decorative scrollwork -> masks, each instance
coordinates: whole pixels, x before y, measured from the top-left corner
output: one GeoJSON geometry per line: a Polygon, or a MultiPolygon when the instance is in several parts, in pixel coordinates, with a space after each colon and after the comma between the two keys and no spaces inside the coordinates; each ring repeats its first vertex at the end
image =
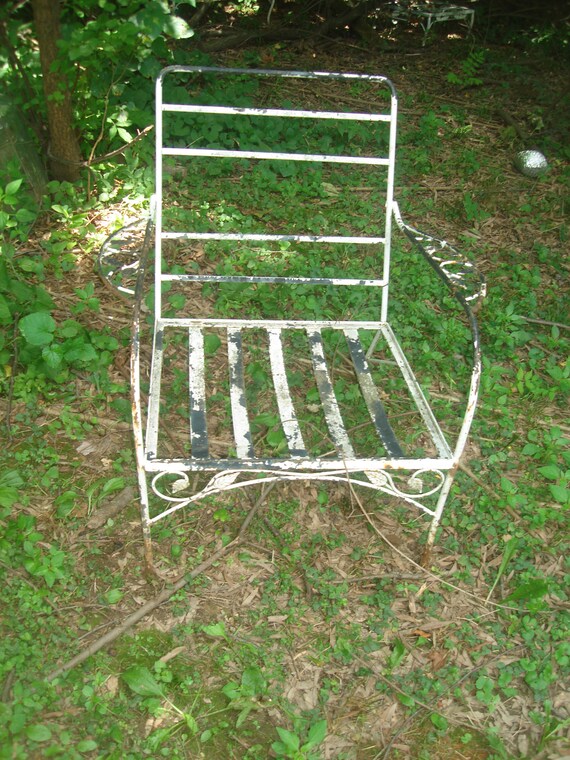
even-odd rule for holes
{"type": "Polygon", "coordinates": [[[370,472],[365,473],[373,486],[382,491],[400,498],[409,499],[422,499],[431,496],[441,490],[445,477],[441,471],[428,469],[423,469],[415,470],[408,478],[407,483],[410,490],[407,491],[397,485],[394,479],[388,471],[370,472]],[[438,479],[434,486],[425,490],[425,484],[422,475],[429,474],[434,476],[438,479]]]}
{"type": "Polygon", "coordinates": [[[99,252],[98,259],[99,274],[106,284],[125,296],[133,296],[138,272],[141,265],[145,244],[148,245],[149,222],[145,218],[121,228],[108,237],[103,244],[99,252]]]}
{"type": "Polygon", "coordinates": [[[280,480],[285,481],[308,480],[347,482],[377,490],[405,501],[433,516],[434,511],[419,501],[440,491],[446,478],[440,470],[426,469],[415,470],[408,478],[409,492],[397,485],[393,476],[388,471],[366,472],[367,480],[355,477],[358,474],[340,470],[320,472],[277,472],[273,470],[256,471],[255,476],[240,480],[238,476],[254,474],[235,470],[221,472],[214,475],[202,489],[190,494],[180,495],[190,487],[190,480],[186,471],[163,471],[153,477],[151,484],[154,494],[170,505],[152,520],[158,520],[180,509],[209,496],[253,485],[261,485],[280,480]],[[431,487],[425,487],[423,475],[433,475],[438,481],[431,487]],[[168,476],[169,480],[163,483],[162,480],[168,476]]]}
{"type": "Polygon", "coordinates": [[[486,283],[484,278],[472,262],[467,259],[456,249],[444,240],[420,231],[403,221],[397,204],[394,204],[394,216],[399,227],[409,239],[416,243],[424,256],[446,281],[453,292],[461,295],[466,302],[475,302],[486,296],[486,283]]]}
{"type": "Polygon", "coordinates": [[[182,496],[176,495],[190,487],[190,481],[187,473],[183,471],[172,472],[170,471],[163,471],[155,475],[151,482],[151,487],[153,491],[157,496],[165,501],[182,506],[188,504],[191,500],[191,496],[182,496]],[[163,483],[161,480],[168,476],[175,479],[163,483]]]}

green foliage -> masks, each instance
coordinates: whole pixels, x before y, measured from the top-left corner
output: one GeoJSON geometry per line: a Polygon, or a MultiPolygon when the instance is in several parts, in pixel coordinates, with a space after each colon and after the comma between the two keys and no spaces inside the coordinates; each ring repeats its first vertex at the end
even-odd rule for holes
{"type": "Polygon", "coordinates": [[[471,193],[466,192],[463,198],[463,202],[467,221],[477,223],[485,220],[490,215],[485,211],[483,210],[479,204],[473,197],[471,193]]]}
{"type": "Polygon", "coordinates": [[[291,760],[317,760],[318,755],[314,750],[323,742],[326,737],[327,731],[327,720],[320,720],[310,726],[305,740],[297,733],[280,727],[276,728],[280,741],[275,742],[270,746],[276,754],[278,758],[287,758],[291,760]]]}
{"type": "Polygon", "coordinates": [[[234,682],[230,682],[223,687],[222,692],[230,701],[228,707],[240,711],[236,721],[236,729],[244,724],[251,712],[259,707],[258,700],[267,693],[267,682],[261,670],[256,665],[245,669],[242,675],[240,683],[234,682]]]}
{"type": "Polygon", "coordinates": [[[133,666],[121,674],[122,678],[132,691],[140,696],[149,697],[153,696],[158,697],[163,697],[163,689],[157,682],[148,669],[148,668],[140,666],[133,666]]]}
{"type": "Polygon", "coordinates": [[[449,72],[447,76],[447,82],[463,88],[480,86],[484,83],[481,77],[481,72],[486,60],[486,50],[474,49],[469,54],[461,63],[459,73],[449,72]]]}
{"type": "MultiPolygon", "coordinates": [[[[9,181],[0,197],[0,211],[2,215],[3,243],[0,260],[0,366],[3,370],[0,377],[13,383],[17,373],[21,373],[18,382],[14,385],[17,395],[28,395],[22,388],[28,380],[37,385],[42,378],[59,383],[68,379],[73,368],[86,368],[104,370],[110,363],[119,342],[111,335],[90,330],[74,319],[56,320],[57,303],[45,287],[46,268],[58,274],[63,264],[59,253],[67,247],[67,242],[62,241],[63,247],[52,242],[52,252],[49,258],[39,260],[17,255],[16,248],[25,227],[21,227],[22,210],[31,215],[28,197],[20,179],[9,181]]],[[[98,311],[99,301],[94,296],[94,287],[91,283],[76,292],[78,299],[74,310],[77,315],[86,310],[98,311]]],[[[77,223],[77,213],[66,213],[69,226],[77,223]]],[[[58,214],[65,210],[55,203],[58,214]]]]}
{"type": "Polygon", "coordinates": [[[198,724],[191,711],[180,710],[166,695],[164,685],[159,682],[145,666],[133,666],[122,673],[122,679],[135,694],[149,699],[145,700],[145,705],[153,714],[163,713],[170,710],[179,720],[166,728],[159,728],[152,732],[147,741],[147,745],[149,749],[156,751],[172,736],[181,733],[185,739],[188,735],[185,732],[189,732],[189,738],[195,736],[199,730],[198,724]],[[167,707],[162,707],[163,703],[167,707]]]}
{"type": "MultiPolygon", "coordinates": [[[[100,0],[79,0],[62,6],[61,24],[63,37],[58,41],[59,55],[58,68],[73,92],[74,105],[84,156],[90,156],[94,143],[103,154],[118,148],[134,139],[138,130],[147,126],[152,116],[152,80],[164,64],[175,62],[171,42],[190,38],[194,33],[181,16],[175,14],[166,0],[100,0]]],[[[6,33],[12,47],[18,49],[20,60],[26,68],[28,79],[39,81],[39,62],[29,24],[10,14],[10,2],[0,17],[6,25],[6,33]]],[[[23,110],[33,109],[41,115],[46,110],[39,89],[31,100],[17,72],[5,68],[2,78],[9,83],[13,98],[19,98],[23,110]]],[[[195,0],[188,0],[177,5],[195,7],[195,0]]]]}
{"type": "Polygon", "coordinates": [[[548,60],[554,57],[559,61],[570,61],[570,34],[567,23],[562,20],[554,22],[548,14],[540,14],[540,17],[522,20],[515,16],[510,19],[511,23],[501,26],[494,30],[496,34],[500,34],[507,44],[515,42],[529,52],[535,55],[542,56],[548,60]]]}
{"type": "MultiPolygon", "coordinates": [[[[537,243],[522,250],[491,244],[484,224],[493,213],[486,187],[496,181],[468,109],[430,107],[402,129],[402,186],[419,173],[440,179],[462,174],[456,190],[433,203],[431,183],[413,185],[404,199],[417,216],[441,215],[459,235],[469,221],[464,244],[486,269],[492,292],[480,315],[485,357],[482,392],[467,464],[477,481],[460,472],[452,508],[445,517],[435,577],[406,580],[407,573],[360,523],[354,495],[339,488],[309,487],[284,503],[271,497],[264,518],[251,522],[255,540],[228,557],[228,576],[220,565],[191,587],[202,602],[189,614],[189,593],[181,592],[157,617],[162,630],[140,630],[50,685],[42,677],[155,591],[142,579],[135,511],[109,521],[100,534],[84,532],[86,518],[135,480],[127,429],[119,428],[109,467],[75,452],[77,442],[106,440],[110,428],[96,420],[128,405],[126,383],[112,383],[107,371],[123,334],[96,331],[92,323],[104,307],[101,291],[91,282],[66,288],[67,303],[58,299],[59,286],[75,271],[77,242],[85,243],[93,211],[126,194],[135,209],[152,184],[144,147],[126,155],[126,163],[92,175],[98,184],[88,205],[82,192],[51,183],[47,202],[39,210],[12,169],[0,182],[2,249],[0,268],[0,371],[3,392],[15,402],[0,471],[0,577],[3,587],[3,626],[0,638],[0,747],[14,758],[96,756],[136,760],[140,757],[285,758],[317,758],[334,714],[334,733],[350,725],[357,752],[383,752],[366,733],[367,716],[393,704],[411,738],[425,715],[419,759],[460,752],[495,758],[512,758],[511,744],[493,728],[515,697],[526,700],[535,733],[527,756],[537,756],[567,731],[567,720],[551,698],[570,664],[564,569],[570,463],[564,419],[570,387],[567,332],[557,326],[528,323],[526,316],[561,321],[564,229],[557,193],[532,193],[523,184],[500,202],[521,240],[531,224],[537,243]],[[315,692],[312,710],[289,701],[286,691],[295,668],[315,692]],[[480,718],[480,730],[454,732],[446,709],[450,699],[480,718]],[[32,252],[24,245],[37,218],[50,231],[32,252]],[[224,585],[229,579],[234,606],[226,617],[224,585]]],[[[104,125],[101,151],[119,146],[152,121],[150,78],[154,69],[183,55],[161,37],[168,22],[160,5],[100,3],[66,8],[65,47],[85,69],[78,74],[78,108],[90,98],[96,107],[82,118],[84,143],[91,147],[104,125]]],[[[237,183],[229,166],[203,174],[197,163],[183,183],[175,174],[171,186],[206,231],[210,224],[263,226],[265,212],[286,223],[293,207],[300,225],[366,224],[383,202],[362,174],[359,195],[352,193],[343,176],[269,165],[241,167],[237,183]]],[[[438,307],[439,282],[395,245],[393,312],[403,344],[415,352],[416,369],[446,417],[468,372],[464,357],[466,326],[438,307]],[[450,373],[450,355],[454,372],[448,398],[437,398],[450,373]]],[[[375,254],[350,248],[317,256],[286,242],[274,247],[206,246],[203,260],[213,273],[274,273],[276,265],[287,274],[343,274],[357,263],[367,273],[379,266],[375,254]]],[[[292,295],[268,287],[233,286],[205,290],[221,313],[308,311],[316,315],[376,313],[368,294],[339,295],[299,285],[292,295]]],[[[234,535],[243,504],[214,499],[206,508],[159,524],[155,534],[166,565],[200,562],[214,545],[234,535]]],[[[276,451],[285,444],[276,413],[252,414],[252,428],[260,443],[276,451]]],[[[417,515],[402,511],[383,517],[406,554],[420,528],[417,515]]],[[[351,424],[356,413],[353,383],[343,376],[341,355],[334,387],[351,424]]],[[[261,397],[271,388],[271,370],[255,357],[247,365],[247,381],[261,397]]],[[[363,132],[349,134],[333,123],[329,139],[363,148],[363,132]]],[[[206,335],[205,351],[214,368],[225,349],[218,334],[206,335]]],[[[468,70],[456,63],[460,87],[481,76],[485,59],[468,70]]],[[[278,134],[285,145],[300,147],[304,137],[289,124],[278,134]]],[[[209,138],[224,145],[226,122],[212,118],[209,138]]],[[[227,140],[251,140],[252,124],[245,121],[227,140]]],[[[399,393],[388,366],[382,366],[384,392],[399,393]]],[[[299,380],[296,389],[310,405],[319,395],[299,380]]],[[[372,497],[364,503],[374,521],[383,505],[372,497]]],[[[245,101],[251,94],[241,83],[235,97],[245,101]]],[[[178,293],[168,292],[171,307],[181,308],[178,293]]],[[[22,43],[22,56],[34,53],[22,43]]]]}

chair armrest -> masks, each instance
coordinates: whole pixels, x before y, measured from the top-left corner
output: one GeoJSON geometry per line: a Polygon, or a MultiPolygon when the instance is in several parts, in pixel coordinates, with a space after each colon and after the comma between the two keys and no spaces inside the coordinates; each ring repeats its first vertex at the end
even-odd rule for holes
{"type": "Polygon", "coordinates": [[[100,249],[98,256],[98,273],[105,284],[122,296],[130,298],[135,295],[135,291],[138,274],[142,261],[148,255],[149,239],[149,231],[152,225],[150,220],[142,219],[121,228],[109,236],[104,242],[100,249]]]}
{"type": "Polygon", "coordinates": [[[403,221],[397,203],[393,202],[393,212],[397,225],[411,241],[416,244],[422,254],[445,283],[463,308],[469,322],[473,341],[473,364],[465,414],[458,436],[453,458],[458,462],[464,450],[475,412],[479,391],[482,368],[482,361],[479,329],[473,306],[486,295],[486,284],[483,277],[472,263],[445,241],[417,230],[403,221]]]}
{"type": "Polygon", "coordinates": [[[401,215],[398,204],[394,201],[393,206],[394,218],[399,228],[419,249],[422,254],[438,274],[445,282],[455,297],[462,302],[473,305],[486,296],[486,283],[483,276],[472,263],[450,244],[443,240],[418,230],[404,221],[401,215]]]}
{"type": "Polygon", "coordinates": [[[104,242],[99,251],[97,264],[99,275],[104,283],[120,295],[129,298],[137,295],[137,288],[144,278],[144,270],[147,266],[154,228],[154,220],[156,201],[154,194],[150,200],[149,216],[124,226],[110,235],[104,242]]]}

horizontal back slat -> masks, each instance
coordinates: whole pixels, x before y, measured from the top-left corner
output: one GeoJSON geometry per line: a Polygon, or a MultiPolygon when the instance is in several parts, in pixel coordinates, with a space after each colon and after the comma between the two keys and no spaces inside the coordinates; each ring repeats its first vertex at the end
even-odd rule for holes
{"type": "Polygon", "coordinates": [[[356,156],[325,154],[309,154],[262,151],[237,150],[196,149],[190,148],[162,148],[162,156],[176,156],[222,158],[247,159],[328,163],[380,166],[388,166],[390,159],[364,156],[356,156]]]}
{"type": "Polygon", "coordinates": [[[387,281],[381,280],[355,279],[343,278],[289,277],[248,276],[216,275],[167,275],[161,277],[164,282],[172,281],[183,282],[242,283],[290,284],[295,285],[301,284],[347,286],[381,287],[385,285],[387,281]]]}
{"type": "Polygon", "coordinates": [[[385,244],[386,240],[384,236],[340,236],[318,235],[288,235],[240,233],[230,233],[222,232],[214,233],[192,232],[180,232],[162,231],[161,236],[162,240],[201,240],[206,241],[210,240],[229,241],[276,242],[282,241],[287,242],[312,243],[347,243],[361,245],[385,244]]]}
{"type": "Polygon", "coordinates": [[[352,112],[317,111],[265,108],[232,107],[201,105],[163,103],[161,109],[165,112],[194,113],[260,116],[269,117],[317,119],[322,120],[344,120],[370,122],[389,122],[392,118],[390,114],[376,114],[352,112]]]}
{"type": "MultiPolygon", "coordinates": [[[[379,311],[383,320],[387,310],[397,107],[395,88],[383,75],[174,66],[164,70],[157,81],[156,146],[156,191],[155,308],[157,317],[162,316],[162,282],[293,287],[314,286],[347,286],[380,288],[379,311]],[[354,268],[342,266],[338,275],[332,273],[336,256],[329,252],[325,265],[330,270],[319,275],[316,255],[302,272],[303,250],[297,254],[300,272],[257,272],[248,264],[243,271],[226,272],[214,271],[182,272],[173,247],[186,241],[219,246],[233,242],[245,246],[251,259],[255,262],[254,244],[326,246],[374,246],[378,267],[370,266],[371,256],[354,257],[354,268]],[[377,213],[363,235],[358,213],[315,214],[313,223],[304,223],[305,214],[296,212],[296,204],[319,211],[323,191],[349,196],[351,205],[361,202],[351,188],[355,180],[374,189],[377,213]],[[206,198],[209,184],[208,164],[222,167],[210,176],[230,172],[226,188],[239,190],[229,202],[238,208],[224,215],[224,200],[215,182],[211,204],[219,206],[222,215],[193,203],[195,198],[206,198]],[[249,197],[248,183],[257,183],[258,194],[266,172],[277,178],[267,191],[276,195],[264,209],[265,194],[249,197]],[[192,167],[192,181],[200,183],[200,194],[184,190],[184,166],[192,167]],[[317,194],[306,201],[297,201],[295,187],[311,188],[303,191],[317,194]],[[325,173],[314,188],[304,179],[325,173]],[[360,86],[373,87],[368,95],[360,96],[360,86]],[[166,187],[173,193],[174,201],[165,202],[166,187]],[[288,90],[282,97],[279,85],[286,80],[288,90]],[[288,198],[292,212],[287,216],[288,198]],[[342,94],[347,95],[345,109],[342,94]],[[292,187],[287,194],[281,188],[292,187]]],[[[217,254],[223,262],[224,249],[214,248],[211,257],[217,254]]]]}

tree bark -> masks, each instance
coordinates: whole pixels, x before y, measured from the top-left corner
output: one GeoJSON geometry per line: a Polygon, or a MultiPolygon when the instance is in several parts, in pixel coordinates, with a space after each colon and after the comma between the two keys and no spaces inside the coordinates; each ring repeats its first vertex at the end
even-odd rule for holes
{"type": "Polygon", "coordinates": [[[50,174],[54,180],[74,182],[79,179],[82,158],[77,135],[73,126],[73,112],[71,96],[68,84],[65,78],[56,68],[58,53],[57,41],[60,37],[60,0],[32,0],[34,23],[39,46],[44,95],[46,100],[49,139],[48,154],[50,174]]]}

